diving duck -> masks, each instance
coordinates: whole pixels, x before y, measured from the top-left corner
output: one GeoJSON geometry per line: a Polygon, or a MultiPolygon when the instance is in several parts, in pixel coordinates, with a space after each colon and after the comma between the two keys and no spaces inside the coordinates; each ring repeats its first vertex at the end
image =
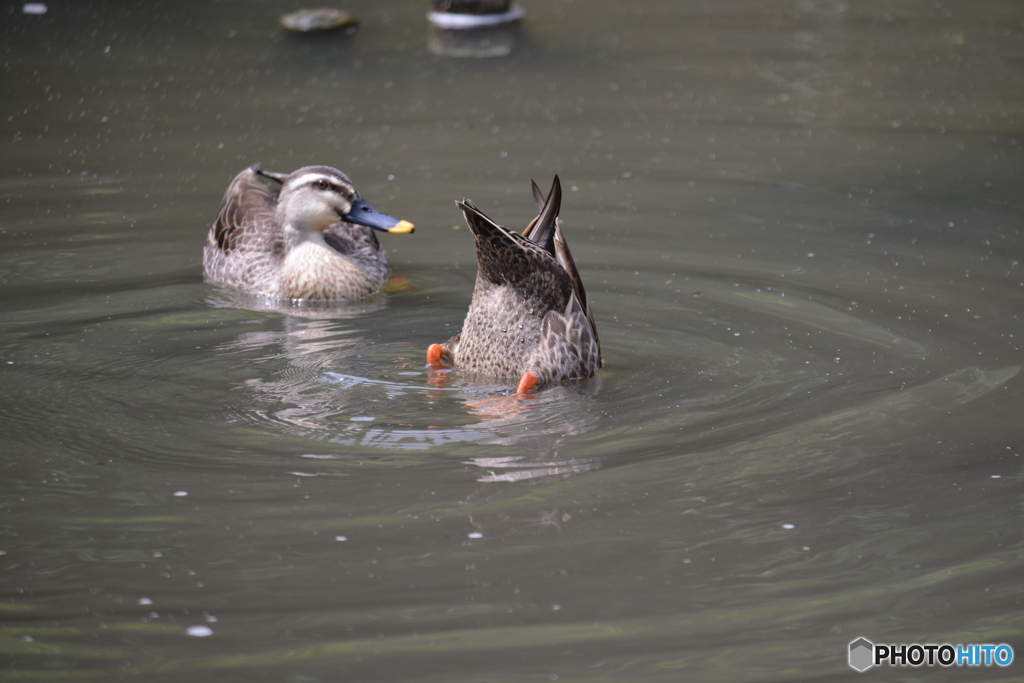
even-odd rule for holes
{"type": "Polygon", "coordinates": [[[460,368],[519,381],[516,393],[522,394],[539,385],[592,376],[601,365],[600,345],[594,321],[582,282],[562,232],[558,218],[561,200],[560,182],[556,176],[546,200],[537,184],[533,182],[533,194],[540,213],[521,234],[498,225],[467,200],[455,203],[463,210],[466,221],[475,238],[478,268],[472,300],[460,333],[445,343],[430,345],[426,360],[435,367],[442,362],[460,368]]]}
{"type": "Polygon", "coordinates": [[[387,255],[372,230],[396,233],[413,232],[413,223],[382,214],[365,202],[344,173],[329,166],[307,166],[288,174],[272,173],[255,164],[235,177],[223,197],[218,216],[209,233],[204,250],[204,271],[206,280],[257,293],[281,298],[319,300],[364,298],[382,289],[388,279],[390,268],[387,255]],[[280,189],[271,189],[261,178],[280,185],[280,189]]]}

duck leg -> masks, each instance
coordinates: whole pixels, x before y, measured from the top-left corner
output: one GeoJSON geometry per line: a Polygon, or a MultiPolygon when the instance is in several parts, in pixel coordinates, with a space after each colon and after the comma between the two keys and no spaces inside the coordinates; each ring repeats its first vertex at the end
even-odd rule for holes
{"type": "Polygon", "coordinates": [[[532,372],[528,371],[523,374],[517,387],[516,394],[524,394],[529,391],[537,385],[538,379],[536,375],[532,372]]]}
{"type": "Polygon", "coordinates": [[[430,345],[427,350],[426,358],[429,365],[438,365],[442,359],[443,349],[442,345],[434,343],[430,345]]]}

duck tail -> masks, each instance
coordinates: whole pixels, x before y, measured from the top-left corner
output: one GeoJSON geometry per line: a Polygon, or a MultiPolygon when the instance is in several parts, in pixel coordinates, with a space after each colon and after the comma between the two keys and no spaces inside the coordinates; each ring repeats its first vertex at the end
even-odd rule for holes
{"type": "Polygon", "coordinates": [[[540,200],[541,194],[538,186],[533,182],[533,191],[535,200],[539,206],[540,213],[536,220],[530,226],[526,232],[526,236],[551,254],[555,254],[555,235],[561,200],[561,193],[560,180],[556,174],[547,199],[541,204],[540,200]]]}

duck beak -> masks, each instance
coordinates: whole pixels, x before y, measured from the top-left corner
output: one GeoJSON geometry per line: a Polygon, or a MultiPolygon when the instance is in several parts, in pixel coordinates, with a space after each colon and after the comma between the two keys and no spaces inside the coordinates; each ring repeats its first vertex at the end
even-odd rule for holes
{"type": "Polygon", "coordinates": [[[414,225],[408,221],[402,220],[381,213],[360,198],[353,200],[348,214],[341,216],[342,220],[389,233],[410,233],[414,231],[414,225]]]}

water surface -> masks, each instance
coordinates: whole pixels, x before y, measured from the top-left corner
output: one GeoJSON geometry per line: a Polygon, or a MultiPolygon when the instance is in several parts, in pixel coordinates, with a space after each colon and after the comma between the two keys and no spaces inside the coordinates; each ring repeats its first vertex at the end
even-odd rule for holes
{"type": "MultiPolygon", "coordinates": [[[[0,664],[3,680],[316,681],[784,681],[850,679],[846,645],[861,635],[877,643],[1008,643],[1022,653],[1022,400],[1024,12],[1017,2],[651,1],[530,3],[519,27],[465,43],[427,30],[424,4],[354,0],[345,7],[363,20],[354,36],[286,36],[273,29],[285,6],[269,2],[52,3],[41,17],[3,6],[0,197],[0,426],[0,664]],[[565,190],[561,217],[596,315],[606,365],[596,379],[510,399],[511,385],[426,368],[424,350],[458,331],[476,276],[472,240],[453,201],[468,196],[500,223],[522,228],[534,216],[529,180],[545,186],[557,172],[565,190]],[[344,169],[374,207],[417,223],[415,235],[383,237],[397,277],[388,293],[355,305],[290,307],[202,283],[201,246],[229,179],[253,162],[281,172],[316,162],[344,169]]],[[[1019,662],[1008,668],[904,669],[906,680],[1019,680],[1019,662]]]]}

